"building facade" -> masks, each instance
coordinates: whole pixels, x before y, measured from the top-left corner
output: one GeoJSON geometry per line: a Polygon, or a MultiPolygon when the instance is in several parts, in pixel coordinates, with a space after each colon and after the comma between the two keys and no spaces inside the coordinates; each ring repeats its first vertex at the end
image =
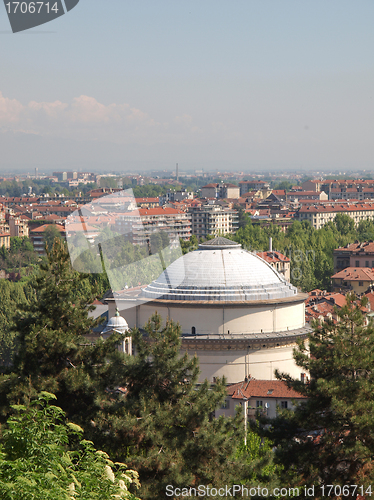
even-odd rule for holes
{"type": "Polygon", "coordinates": [[[210,235],[227,234],[235,232],[238,226],[238,213],[234,210],[225,208],[218,205],[205,205],[201,206],[191,207],[187,210],[191,217],[192,233],[193,234],[200,238],[205,238],[210,235]]]}
{"type": "Polygon", "coordinates": [[[207,379],[212,383],[218,377],[225,376],[228,383],[234,383],[251,376],[258,379],[273,380],[275,369],[289,373],[294,377],[300,378],[300,369],[294,362],[293,351],[299,338],[304,338],[311,329],[305,325],[305,300],[308,295],[300,293],[267,263],[257,256],[242,249],[240,245],[225,238],[219,237],[199,245],[198,250],[186,254],[175,261],[154,281],[146,287],[135,291],[134,296],[118,293],[107,299],[109,306],[109,316],[113,315],[115,307],[119,308],[131,328],[136,327],[142,328],[156,310],[165,322],[170,319],[180,324],[182,335],[182,352],[198,356],[201,370],[200,381],[207,379]]]}

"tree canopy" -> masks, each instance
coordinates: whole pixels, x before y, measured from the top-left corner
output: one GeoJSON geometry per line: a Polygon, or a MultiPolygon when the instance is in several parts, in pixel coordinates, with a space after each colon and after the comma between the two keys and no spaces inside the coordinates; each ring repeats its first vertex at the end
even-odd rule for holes
{"type": "Polygon", "coordinates": [[[131,484],[139,486],[137,473],[128,469],[124,464],[113,463],[105,452],[96,450],[92,442],[83,439],[83,429],[77,425],[66,421],[64,412],[59,407],[49,404],[56,397],[52,394],[43,392],[28,405],[12,405],[14,414],[9,418],[0,443],[0,495],[2,500],[26,500],[31,498],[35,500],[73,500],[77,498],[84,500],[108,500],[115,498],[138,500],[129,490],[131,484]]]}
{"type": "Polygon", "coordinates": [[[373,363],[374,343],[374,326],[371,319],[368,324],[360,309],[362,305],[357,304],[353,295],[348,295],[347,304],[338,313],[339,322],[327,321],[314,324],[314,331],[309,335],[308,342],[300,342],[295,355],[296,364],[310,374],[310,382],[306,384],[292,378],[286,374],[277,374],[291,387],[307,397],[306,401],[298,405],[295,412],[283,412],[278,420],[272,423],[271,435],[277,446],[278,460],[284,465],[285,475],[288,480],[310,485],[347,484],[363,485],[365,489],[373,482],[374,476],[373,462],[374,450],[374,399],[372,389],[374,381],[373,363]]]}

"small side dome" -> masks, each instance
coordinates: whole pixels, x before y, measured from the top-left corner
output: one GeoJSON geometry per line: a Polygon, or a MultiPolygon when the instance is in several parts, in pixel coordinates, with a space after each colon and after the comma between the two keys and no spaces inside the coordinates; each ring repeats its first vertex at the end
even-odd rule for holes
{"type": "Polygon", "coordinates": [[[113,333],[113,331],[115,331],[119,333],[126,333],[129,329],[129,327],[127,321],[121,316],[120,316],[118,308],[116,308],[116,311],[115,316],[111,317],[108,322],[105,328],[102,332],[102,335],[107,335],[113,333]]]}

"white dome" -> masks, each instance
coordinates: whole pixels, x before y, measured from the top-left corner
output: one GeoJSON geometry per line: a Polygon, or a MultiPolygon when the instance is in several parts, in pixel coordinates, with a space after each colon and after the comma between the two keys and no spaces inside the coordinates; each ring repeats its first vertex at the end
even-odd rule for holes
{"type": "Polygon", "coordinates": [[[225,238],[219,237],[200,245],[198,250],[186,254],[175,261],[155,280],[143,290],[142,297],[150,299],[209,301],[247,301],[277,299],[297,296],[297,289],[289,283],[273,268],[266,262],[256,255],[242,249],[240,245],[225,238]]]}
{"type": "Polygon", "coordinates": [[[115,316],[111,317],[102,333],[104,335],[112,332],[115,330],[116,332],[123,333],[127,332],[129,329],[128,323],[127,322],[123,317],[119,315],[119,312],[117,308],[115,316]]]}

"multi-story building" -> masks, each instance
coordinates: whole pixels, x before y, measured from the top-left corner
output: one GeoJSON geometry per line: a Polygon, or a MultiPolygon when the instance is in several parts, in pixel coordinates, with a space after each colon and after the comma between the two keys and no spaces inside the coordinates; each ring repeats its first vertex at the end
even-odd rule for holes
{"type": "Polygon", "coordinates": [[[290,280],[290,259],[281,253],[276,251],[269,250],[264,252],[257,252],[257,256],[263,259],[273,267],[280,274],[289,282],[290,280]]]}
{"type": "Polygon", "coordinates": [[[356,227],[360,221],[369,219],[374,221],[374,202],[358,202],[356,201],[352,203],[348,202],[331,202],[310,206],[303,205],[295,214],[295,218],[301,222],[305,220],[309,221],[315,229],[318,229],[325,225],[328,221],[333,221],[337,214],[344,214],[350,216],[354,221],[356,227]]]}
{"type": "Polygon", "coordinates": [[[115,222],[115,231],[121,234],[126,234],[131,235],[131,239],[133,243],[142,245],[148,242],[151,234],[157,232],[166,232],[170,239],[180,238],[187,241],[191,236],[191,215],[181,210],[166,208],[161,208],[141,209],[128,212],[117,216],[115,222]]]}
{"type": "MultiPolygon", "coordinates": [[[[46,224],[31,230],[30,235],[33,245],[34,251],[40,255],[45,255],[45,244],[44,233],[47,228],[51,227],[51,224],[46,224]]],[[[65,237],[66,235],[64,226],[57,224],[53,224],[52,227],[56,228],[59,233],[65,237]]]]}
{"type": "Polygon", "coordinates": [[[356,199],[361,200],[374,198],[374,180],[370,179],[366,180],[354,179],[356,180],[333,180],[311,180],[303,182],[302,185],[303,189],[313,191],[324,191],[328,196],[330,200],[349,199],[356,199]]]}
{"type": "Polygon", "coordinates": [[[135,201],[138,207],[143,208],[156,208],[160,205],[158,197],[144,197],[140,198],[135,198],[135,201]]]}
{"type": "Polygon", "coordinates": [[[323,191],[293,191],[291,192],[287,192],[286,195],[286,200],[292,202],[302,200],[328,200],[328,195],[323,191]]]}
{"type": "Polygon", "coordinates": [[[236,231],[238,222],[238,216],[237,211],[230,209],[224,208],[218,205],[204,205],[202,206],[189,207],[188,211],[191,216],[192,229],[192,233],[198,237],[206,238],[209,235],[228,234],[236,231]]]}
{"type": "Polygon", "coordinates": [[[231,198],[238,199],[240,195],[240,189],[237,185],[229,183],[211,183],[201,188],[201,198],[231,198]]]}
{"type": "Polygon", "coordinates": [[[67,172],[63,171],[65,172],[53,172],[52,176],[57,177],[57,178],[59,182],[64,181],[66,181],[68,177],[67,176],[67,172]]]}
{"type": "Polygon", "coordinates": [[[341,271],[340,271],[332,276],[333,291],[351,291],[357,294],[362,294],[366,292],[370,287],[374,285],[374,273],[373,269],[364,267],[365,268],[357,268],[349,267],[341,271]]]}
{"type": "Polygon", "coordinates": [[[355,243],[349,244],[344,247],[340,247],[334,250],[333,254],[334,262],[334,272],[336,273],[339,271],[348,267],[353,267],[357,268],[359,267],[374,268],[374,241],[365,242],[361,242],[356,241],[355,243]]]}
{"type": "Polygon", "coordinates": [[[250,181],[243,181],[239,182],[240,194],[240,196],[242,196],[246,193],[253,190],[257,191],[258,190],[269,189],[270,186],[268,182],[257,180],[254,180],[250,181]]]}
{"type": "Polygon", "coordinates": [[[8,220],[9,225],[10,235],[12,237],[28,237],[29,235],[29,227],[27,222],[19,217],[13,216],[9,216],[9,222],[8,220]]]}
{"type": "Polygon", "coordinates": [[[4,246],[5,248],[9,249],[10,247],[10,233],[6,233],[0,232],[0,247],[4,246]]]}
{"type": "Polygon", "coordinates": [[[194,196],[194,192],[190,191],[185,190],[187,189],[184,189],[180,190],[176,190],[178,191],[170,190],[163,196],[159,196],[159,203],[162,207],[165,203],[174,202],[180,202],[186,200],[193,200],[194,196]]]}

